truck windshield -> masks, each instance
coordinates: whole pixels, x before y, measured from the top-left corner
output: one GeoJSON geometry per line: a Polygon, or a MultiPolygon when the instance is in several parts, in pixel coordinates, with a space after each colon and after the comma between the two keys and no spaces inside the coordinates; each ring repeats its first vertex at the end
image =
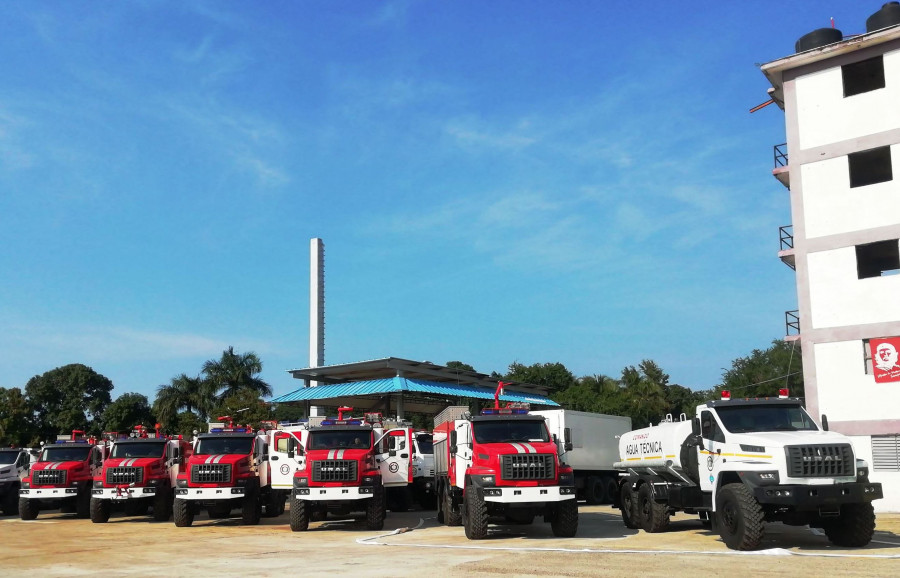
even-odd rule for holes
{"type": "Polygon", "coordinates": [[[0,454],[0,465],[7,465],[15,463],[19,453],[18,451],[2,451],[0,454]]]}
{"type": "Polygon", "coordinates": [[[55,446],[45,446],[41,453],[39,461],[44,462],[84,461],[88,458],[91,448],[90,444],[66,444],[55,446]]]}
{"type": "Polygon", "coordinates": [[[433,442],[431,434],[419,434],[415,436],[418,448],[419,453],[424,454],[433,454],[433,442]]]}
{"type": "Polygon", "coordinates": [[[337,430],[333,431],[310,431],[307,443],[307,450],[346,449],[369,449],[371,446],[371,435],[369,431],[344,431],[337,430]]]}
{"type": "Polygon", "coordinates": [[[798,405],[760,405],[725,407],[717,407],[716,410],[724,426],[729,432],[736,433],[781,431],[815,431],[819,429],[809,415],[798,405]]]}
{"type": "Polygon", "coordinates": [[[519,420],[511,421],[492,421],[474,421],[473,426],[475,440],[480,443],[539,442],[546,442],[550,440],[543,420],[539,421],[523,421],[519,420]]]}
{"type": "Polygon", "coordinates": [[[194,454],[199,455],[238,454],[244,455],[251,452],[253,437],[235,437],[223,436],[217,437],[200,438],[194,454]]]}
{"type": "Polygon", "coordinates": [[[164,456],[165,446],[165,442],[157,443],[149,443],[145,442],[139,443],[117,442],[114,446],[110,457],[115,458],[158,458],[164,456]]]}

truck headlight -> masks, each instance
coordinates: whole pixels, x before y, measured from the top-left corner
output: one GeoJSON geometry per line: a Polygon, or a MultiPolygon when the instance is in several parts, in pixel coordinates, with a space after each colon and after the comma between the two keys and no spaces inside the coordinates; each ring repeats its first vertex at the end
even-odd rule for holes
{"type": "Polygon", "coordinates": [[[495,475],[491,474],[489,475],[473,475],[472,479],[475,484],[482,487],[490,486],[494,486],[496,482],[495,475]]]}
{"type": "Polygon", "coordinates": [[[293,477],[293,486],[297,488],[302,487],[308,487],[309,481],[307,477],[293,477]]]}
{"type": "Polygon", "coordinates": [[[103,488],[103,481],[101,480],[95,480],[93,483],[93,487],[96,488],[103,488]]]}
{"type": "Polygon", "coordinates": [[[559,476],[559,485],[564,486],[570,486],[574,485],[574,473],[561,473],[559,476]]]}
{"type": "Polygon", "coordinates": [[[184,488],[188,487],[188,480],[186,479],[178,479],[176,482],[176,486],[179,488],[184,488]]]}

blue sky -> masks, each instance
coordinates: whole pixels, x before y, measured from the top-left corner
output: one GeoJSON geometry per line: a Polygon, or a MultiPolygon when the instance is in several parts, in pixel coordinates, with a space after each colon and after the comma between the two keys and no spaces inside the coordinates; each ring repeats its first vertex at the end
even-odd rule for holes
{"type": "Polygon", "coordinates": [[[728,2],[446,1],[148,2],[18,2],[5,5],[0,32],[0,387],[23,387],[29,378],[68,363],[84,363],[114,381],[113,397],[133,391],[149,396],[179,373],[194,375],[227,347],[258,353],[277,396],[300,386],[284,370],[308,366],[309,240],[321,236],[326,248],[326,364],[393,356],[439,363],[459,359],[483,372],[504,371],[510,363],[561,362],[577,375],[619,375],[623,367],[653,358],[679,384],[698,389],[714,386],[731,361],[784,335],[784,311],[796,308],[794,273],[777,259],[779,226],[790,223],[788,192],[772,176],[772,146],[784,141],[784,114],[774,105],[751,115],[747,110],[766,100],[767,81],[755,65],[790,55],[796,38],[835,19],[845,34],[861,33],[881,1],[728,2]]]}

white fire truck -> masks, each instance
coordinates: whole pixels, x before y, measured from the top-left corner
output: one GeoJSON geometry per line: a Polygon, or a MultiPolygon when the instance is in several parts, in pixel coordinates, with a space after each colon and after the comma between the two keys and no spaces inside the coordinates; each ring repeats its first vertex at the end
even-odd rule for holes
{"type": "Polygon", "coordinates": [[[751,551],[762,541],[766,521],[822,528],[833,545],[856,548],[870,543],[875,527],[875,516],[871,502],[882,497],[882,484],[869,482],[867,462],[857,458],[849,438],[834,432],[819,427],[803,408],[801,399],[789,398],[787,390],[782,390],[778,398],[733,399],[724,391],[721,399],[698,406],[694,419],[668,420],[658,425],[629,432],[619,439],[620,461],[615,464],[621,473],[618,505],[626,526],[656,533],[668,527],[670,514],[676,511],[694,513],[715,527],[728,548],[751,551]]]}
{"type": "Polygon", "coordinates": [[[288,439],[288,457],[292,459],[303,456],[306,460],[294,475],[290,511],[290,526],[293,531],[306,531],[311,520],[324,518],[329,511],[342,516],[354,511],[364,511],[366,515],[366,528],[373,530],[383,529],[386,509],[386,488],[407,486],[411,481],[412,429],[406,426],[386,427],[380,414],[368,414],[363,418],[345,417],[343,413],[353,411],[348,407],[340,407],[338,419],[324,419],[317,425],[308,426],[303,445],[294,437],[288,439]]]}

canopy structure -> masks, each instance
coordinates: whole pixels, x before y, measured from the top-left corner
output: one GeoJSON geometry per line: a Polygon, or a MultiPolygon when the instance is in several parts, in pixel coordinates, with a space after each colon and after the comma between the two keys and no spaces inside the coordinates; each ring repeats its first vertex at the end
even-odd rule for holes
{"type": "MultiPolygon", "coordinates": [[[[318,402],[322,405],[349,405],[360,411],[378,411],[403,417],[405,412],[437,413],[449,405],[467,405],[471,399],[493,400],[498,382],[487,374],[397,358],[387,358],[347,364],[290,370],[293,377],[306,381],[306,386],[272,400],[273,403],[318,402]],[[312,382],[323,383],[312,388],[312,382]]],[[[546,396],[546,389],[536,385],[518,382],[505,382],[502,401],[519,402],[551,407],[559,405],[546,396]]]]}

